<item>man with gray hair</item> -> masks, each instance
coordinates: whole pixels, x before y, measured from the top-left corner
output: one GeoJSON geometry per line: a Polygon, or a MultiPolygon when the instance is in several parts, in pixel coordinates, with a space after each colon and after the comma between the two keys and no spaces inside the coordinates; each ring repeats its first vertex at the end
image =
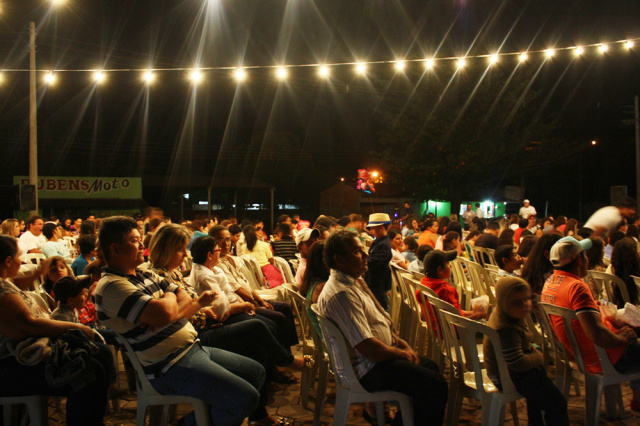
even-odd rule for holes
{"type": "MultiPolygon", "coordinates": [[[[367,256],[360,241],[355,233],[344,230],[333,233],[326,241],[323,256],[326,264],[331,268],[330,276],[318,300],[318,309],[321,315],[336,323],[354,352],[352,357],[354,369],[363,387],[369,392],[386,391],[398,391],[410,396],[413,403],[415,425],[442,425],[448,393],[446,380],[438,370],[437,364],[426,358],[419,358],[406,342],[401,339],[393,332],[391,320],[369,289],[362,276],[367,269],[367,256]]],[[[400,416],[396,416],[392,425],[402,425],[400,416]]],[[[326,341],[331,345],[331,338],[326,341]]]]}

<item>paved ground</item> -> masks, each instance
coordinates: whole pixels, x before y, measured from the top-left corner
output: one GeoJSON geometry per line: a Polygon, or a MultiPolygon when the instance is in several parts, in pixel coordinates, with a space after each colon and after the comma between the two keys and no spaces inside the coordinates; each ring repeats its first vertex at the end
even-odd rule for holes
{"type": "MultiPolygon", "coordinates": [[[[277,385],[281,388],[273,393],[273,402],[269,408],[271,414],[284,417],[293,426],[312,425],[314,403],[312,399],[307,410],[299,405],[300,397],[300,384],[287,385],[277,385]]],[[[106,425],[121,426],[134,426],[136,419],[136,402],[135,395],[126,395],[121,401],[120,414],[109,414],[105,420],[106,425]]],[[[628,385],[623,385],[623,394],[625,402],[627,419],[622,420],[608,421],[602,413],[600,425],[625,425],[629,426],[634,425],[640,426],[640,413],[630,411],[628,407],[631,396],[631,391],[628,385]]],[[[461,425],[475,426],[481,424],[481,405],[478,401],[465,399],[460,421],[461,425]]],[[[580,397],[575,396],[573,389],[569,401],[569,417],[572,425],[583,425],[585,402],[583,388],[580,397]]],[[[323,411],[322,425],[330,425],[332,421],[333,405],[335,398],[335,386],[332,381],[329,386],[327,402],[323,411]]],[[[50,405],[50,425],[63,425],[64,399],[61,403],[62,410],[56,409],[53,398],[50,405]]],[[[348,425],[368,425],[361,417],[362,406],[354,404],[349,412],[348,425]]],[[[520,425],[527,426],[526,405],[523,399],[518,404],[518,414],[520,425]]],[[[507,410],[505,424],[509,426],[514,425],[512,414],[507,410]]],[[[121,361],[120,364],[121,385],[127,384],[121,361]]],[[[189,408],[181,405],[178,409],[178,416],[184,415],[189,408]]],[[[152,426],[160,425],[160,421],[154,421],[152,426]]],[[[174,420],[169,424],[175,424],[174,420]]]]}

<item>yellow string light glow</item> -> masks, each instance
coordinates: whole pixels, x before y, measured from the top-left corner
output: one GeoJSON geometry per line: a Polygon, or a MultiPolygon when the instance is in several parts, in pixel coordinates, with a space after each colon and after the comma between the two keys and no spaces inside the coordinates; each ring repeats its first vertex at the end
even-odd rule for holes
{"type": "MultiPolygon", "coordinates": [[[[148,84],[155,80],[156,72],[173,72],[180,71],[189,73],[188,77],[194,85],[201,83],[204,78],[203,71],[210,71],[221,70],[232,71],[235,79],[240,82],[248,78],[250,70],[267,69],[272,69],[276,78],[280,80],[287,80],[291,69],[298,69],[310,67],[316,68],[318,75],[322,78],[329,78],[331,71],[331,67],[351,66],[358,75],[366,75],[371,66],[391,64],[397,72],[404,72],[411,63],[422,63],[425,69],[433,69],[439,61],[454,61],[456,69],[460,69],[469,65],[476,59],[488,60],[489,64],[494,64],[509,57],[515,57],[521,64],[540,55],[548,59],[566,51],[575,56],[582,56],[590,50],[595,50],[601,53],[612,51],[616,46],[621,46],[627,52],[631,50],[640,38],[605,43],[599,43],[577,46],[560,47],[522,52],[507,52],[488,54],[471,55],[463,57],[432,57],[417,59],[408,59],[344,62],[325,64],[258,65],[242,67],[221,66],[192,68],[116,69],[103,69],[98,71],[89,69],[56,69],[54,78],[52,70],[41,70],[37,71],[46,73],[42,78],[48,85],[60,77],[60,73],[76,72],[93,73],[93,80],[98,84],[104,82],[108,73],[121,72],[139,72],[142,76],[142,80],[148,84]]],[[[8,72],[27,73],[30,69],[3,69],[4,75],[8,72]]],[[[3,80],[0,73],[0,82],[3,80]]]]}

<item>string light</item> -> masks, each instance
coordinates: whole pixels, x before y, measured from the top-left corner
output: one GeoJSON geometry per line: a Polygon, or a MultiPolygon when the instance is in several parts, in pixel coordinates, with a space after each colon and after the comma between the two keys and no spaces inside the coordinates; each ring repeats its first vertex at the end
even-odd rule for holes
{"type": "MultiPolygon", "coordinates": [[[[640,38],[636,38],[606,43],[599,43],[577,46],[560,47],[522,52],[507,52],[488,54],[469,55],[464,57],[431,57],[416,59],[404,59],[349,62],[322,64],[296,64],[284,66],[280,65],[259,65],[242,68],[236,68],[224,66],[189,68],[127,69],[96,70],[84,69],[57,69],[54,77],[51,71],[47,71],[41,78],[50,85],[58,78],[60,72],[70,72],[93,73],[92,79],[97,84],[104,82],[110,72],[136,72],[141,74],[143,81],[149,84],[155,79],[155,73],[159,71],[186,72],[193,84],[198,84],[204,80],[203,71],[225,71],[232,70],[235,79],[239,82],[244,81],[248,76],[247,69],[269,69],[274,70],[274,76],[280,80],[286,80],[289,76],[291,68],[300,69],[307,67],[315,68],[319,76],[323,78],[330,77],[331,67],[346,66],[353,67],[354,72],[360,75],[367,75],[371,66],[391,64],[397,72],[405,72],[412,63],[422,63],[425,69],[431,69],[437,66],[439,61],[453,61],[457,70],[469,65],[466,63],[481,58],[492,65],[507,58],[512,57],[521,63],[531,60],[539,56],[549,58],[559,55],[565,51],[575,57],[583,55],[591,50],[596,50],[603,53],[613,50],[617,45],[629,52],[634,47],[640,38]]],[[[31,71],[28,69],[3,69],[6,78],[6,72],[16,72],[25,73],[31,71]]]]}
{"type": "Polygon", "coordinates": [[[237,68],[234,73],[235,78],[238,82],[242,82],[247,79],[247,74],[245,70],[242,68],[237,68]]]}
{"type": "Polygon", "coordinates": [[[203,80],[203,76],[201,71],[198,69],[194,70],[190,73],[190,78],[193,83],[197,85],[198,84],[203,80]]]}
{"type": "Polygon", "coordinates": [[[94,74],[94,81],[98,84],[99,84],[103,83],[106,77],[104,72],[102,71],[96,71],[94,74]]]}
{"type": "Polygon", "coordinates": [[[50,72],[46,74],[44,80],[46,84],[51,85],[55,84],[56,78],[56,76],[52,73],[54,72],[50,72]]]}
{"type": "Polygon", "coordinates": [[[276,73],[277,78],[281,80],[286,80],[287,76],[288,78],[288,73],[285,67],[281,66],[277,68],[276,73]]]}
{"type": "Polygon", "coordinates": [[[154,81],[155,77],[154,73],[150,70],[148,70],[144,73],[143,78],[143,79],[147,84],[151,84],[154,81]]]}
{"type": "Polygon", "coordinates": [[[318,71],[319,76],[323,78],[328,78],[330,73],[329,69],[328,67],[323,65],[323,66],[320,67],[318,71]]]}

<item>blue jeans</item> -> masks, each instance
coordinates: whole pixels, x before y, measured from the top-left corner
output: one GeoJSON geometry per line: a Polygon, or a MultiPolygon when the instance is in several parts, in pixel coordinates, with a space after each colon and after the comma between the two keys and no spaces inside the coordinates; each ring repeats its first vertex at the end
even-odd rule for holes
{"type": "MultiPolygon", "coordinates": [[[[215,426],[234,426],[239,425],[258,407],[259,395],[258,390],[263,384],[265,377],[265,370],[260,364],[248,358],[219,349],[203,346],[196,342],[191,350],[165,373],[150,381],[153,386],[160,394],[189,396],[202,400],[211,406],[211,418],[215,426]]],[[[185,424],[195,424],[195,417],[192,412],[185,420],[185,424]]]]}

